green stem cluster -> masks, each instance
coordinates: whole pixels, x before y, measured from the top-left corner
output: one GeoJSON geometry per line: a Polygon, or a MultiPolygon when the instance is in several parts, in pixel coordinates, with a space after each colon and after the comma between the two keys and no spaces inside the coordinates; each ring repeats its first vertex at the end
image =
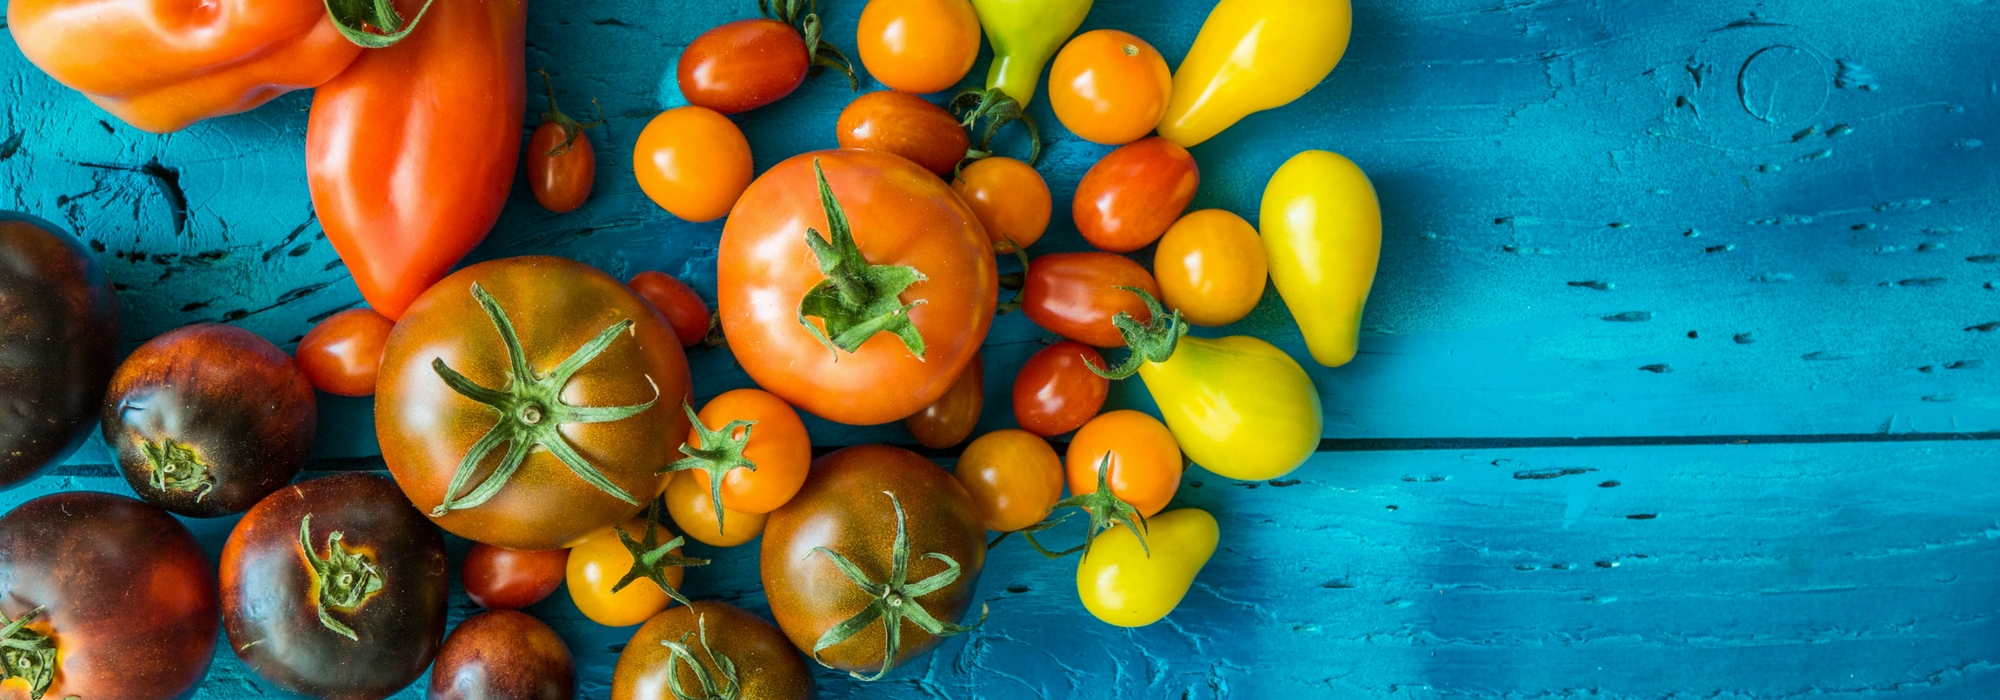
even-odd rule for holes
{"type": "Polygon", "coordinates": [[[593,97],[592,102],[598,113],[598,119],[588,123],[580,123],[560,110],[553,91],[552,81],[547,71],[538,69],[538,73],[543,77],[551,110],[540,114],[543,121],[556,124],[563,132],[564,138],[543,155],[553,158],[567,154],[572,149],[575,139],[579,137],[583,131],[603,124],[605,120],[599,102],[593,97]]]}
{"type": "Polygon", "coordinates": [[[830,240],[809,227],[804,238],[825,278],[802,297],[798,309],[798,322],[828,350],[853,353],[877,333],[888,332],[900,338],[908,350],[920,360],[924,358],[927,344],[909,316],[909,311],[925,299],[903,303],[899,296],[913,284],[928,278],[911,266],[870,264],[859,251],[844,211],[831,189],[818,159],[813,159],[818,191],[831,233],[830,240]],[[810,322],[810,318],[819,318],[824,330],[810,322]]]}
{"type": "Polygon", "coordinates": [[[197,503],[214,490],[215,480],[208,467],[191,448],[172,439],[166,438],[156,442],[140,442],[139,447],[149,464],[148,482],[151,487],[160,491],[197,492],[197,503]]]}
{"type": "Polygon", "coordinates": [[[1131,377],[1145,362],[1160,363],[1171,358],[1178,346],[1179,340],[1188,333],[1188,326],[1178,308],[1169,315],[1156,298],[1144,289],[1122,286],[1118,288],[1137,295],[1148,308],[1150,321],[1142,325],[1128,313],[1121,311],[1112,318],[1114,326],[1119,330],[1131,352],[1124,363],[1117,368],[1107,371],[1086,359],[1085,364],[1093,373],[1108,379],[1117,380],[1131,377]]]}
{"type": "Polygon", "coordinates": [[[32,700],[40,700],[52,684],[57,661],[57,650],[54,641],[46,635],[28,627],[29,623],[45,610],[40,606],[10,621],[4,613],[0,611],[0,622],[5,624],[0,629],[0,663],[4,663],[5,669],[0,671],[0,678],[17,678],[27,682],[32,700]]]}
{"type": "Polygon", "coordinates": [[[365,554],[349,551],[343,544],[344,532],[336,530],[327,535],[325,556],[316,552],[310,541],[310,513],[300,520],[299,542],[303,556],[315,579],[318,619],[325,628],[351,640],[358,641],[358,636],[352,628],[331,616],[330,611],[351,613],[357,610],[385,585],[383,575],[365,554]]]}
{"type": "Polygon", "coordinates": [[[937,620],[915,599],[945,588],[961,576],[960,564],[950,556],[935,552],[925,553],[923,557],[943,562],[947,569],[915,583],[908,582],[911,548],[908,540],[905,513],[895,493],[884,491],[893,503],[896,519],[896,529],[891,550],[892,569],[885,582],[877,583],[848,558],[824,546],[813,548],[813,553],[826,555],[844,575],[874,599],[860,612],[828,629],[815,643],[812,654],[818,662],[820,652],[845,641],[880,620],[884,631],[884,656],[880,668],[871,677],[852,672],[853,677],[866,681],[878,680],[894,668],[901,649],[901,631],[905,618],[930,635],[941,637],[960,634],[976,628],[987,619],[984,610],[979,622],[968,626],[937,620]]]}
{"type": "Polygon", "coordinates": [[[837,46],[823,40],[822,24],[816,9],[816,0],[758,0],[761,15],[795,27],[804,39],[810,63],[809,76],[816,76],[830,68],[844,75],[849,81],[851,90],[858,90],[858,81],[851,62],[837,46]]]}
{"type": "Polygon", "coordinates": [[[1026,162],[1031,166],[1037,164],[1042,147],[1038,126],[1031,116],[1027,114],[1021,104],[999,88],[967,88],[954,96],[947,106],[948,110],[961,119],[961,126],[973,130],[981,119],[986,120],[986,126],[979,131],[977,143],[969,149],[961,164],[993,156],[992,142],[1001,127],[1018,120],[1027,130],[1030,141],[1030,151],[1026,162]]]}
{"type": "Polygon", "coordinates": [[[742,688],[737,670],[732,659],[713,650],[706,635],[705,615],[697,614],[698,641],[718,673],[712,674],[687,643],[688,634],[684,633],[678,641],[660,641],[669,651],[667,680],[668,688],[675,700],[739,700],[742,688]],[[699,687],[699,693],[693,692],[682,685],[679,674],[673,666],[677,663],[687,664],[695,676],[699,687]]]}
{"type": "Polygon", "coordinates": [[[685,470],[704,472],[708,477],[719,534],[723,532],[725,510],[720,492],[727,473],[738,468],[754,472],[757,468],[756,464],[744,456],[756,421],[732,420],[719,429],[710,430],[684,399],[684,409],[702,447],[684,443],[679,449],[686,457],[664,467],[660,473],[685,470]]]}
{"type": "Polygon", "coordinates": [[[351,42],[363,48],[386,48],[408,37],[426,15],[434,0],[427,0],[415,18],[406,23],[391,0],[324,0],[327,11],[336,29],[351,42]]]}
{"type": "Polygon", "coordinates": [[[648,510],[645,532],[642,539],[636,541],[621,528],[614,528],[614,532],[633,559],[633,565],[623,577],[611,587],[611,592],[615,594],[641,578],[649,579],[671,598],[685,605],[692,605],[691,601],[682,594],[665,577],[668,568],[702,566],[711,563],[709,559],[685,557],[672,553],[685,544],[685,538],[679,535],[664,543],[658,542],[661,501],[656,499],[648,510]]]}
{"type": "Polygon", "coordinates": [[[1113,454],[1107,451],[1097,464],[1097,488],[1091,493],[1074,495],[1055,504],[1052,509],[1074,507],[1084,511],[1090,519],[1083,545],[1056,552],[1045,549],[1035,538],[1033,532],[1046,529],[1066,517],[1047,520],[1024,530],[1024,535],[1031,547],[1046,558],[1055,559],[1079,551],[1087,558],[1089,550],[1097,535],[1117,523],[1122,523],[1135,534],[1147,556],[1151,554],[1146,542],[1147,527],[1144,517],[1130,504],[1117,496],[1108,484],[1108,474],[1113,454]]]}

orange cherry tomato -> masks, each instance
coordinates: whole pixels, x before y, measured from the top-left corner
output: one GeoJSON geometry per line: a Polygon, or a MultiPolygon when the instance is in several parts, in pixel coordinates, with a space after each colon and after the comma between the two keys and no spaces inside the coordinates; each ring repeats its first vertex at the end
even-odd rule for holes
{"type": "Polygon", "coordinates": [[[1012,252],[1014,244],[1024,248],[1039,240],[1046,230],[1052,214],[1052,199],[1047,183],[1033,167],[1016,159],[997,156],[978,160],[961,169],[952,187],[973,211],[999,252],[1012,252]]]}
{"type": "Polygon", "coordinates": [[[304,336],[295,353],[295,363],[313,387],[327,393],[353,397],[373,395],[384,347],[394,323],[370,309],[361,308],[340,312],[321,321],[304,336]]]}
{"type": "Polygon", "coordinates": [[[1042,349],[1029,358],[1017,375],[1012,392],[1012,402],[1017,423],[1027,432],[1046,437],[1076,430],[1098,414],[1108,396],[1109,380],[1090,371],[1086,362],[1108,370],[1100,353],[1085,344],[1074,341],[1062,341],[1042,349]]]}
{"type": "MultiPolygon", "coordinates": [[[[566,585],[573,604],[591,620],[610,627],[625,627],[640,624],[673,603],[667,593],[648,578],[640,577],[615,593],[610,590],[631,570],[635,558],[612,530],[607,529],[569,550],[566,566],[566,585]]],[[[642,515],[618,527],[636,541],[642,541],[647,526],[642,515]]],[[[684,579],[684,567],[675,566],[666,568],[665,576],[669,584],[678,588],[684,579]]],[[[660,540],[672,539],[662,530],[660,540]]],[[[677,555],[683,553],[677,548],[670,552],[677,555]]]]}
{"type": "Polygon", "coordinates": [[[585,130],[602,123],[602,119],[588,124],[579,123],[561,111],[555,100],[552,84],[546,71],[542,71],[551,111],[541,114],[543,121],[532,134],[525,157],[532,194],[541,205],[552,212],[561,213],[575,210],[585,202],[593,188],[596,162],[593,146],[585,130]]]}
{"type": "Polygon", "coordinates": [[[707,333],[711,318],[709,308],[693,289],[676,278],[658,271],[643,271],[634,275],[627,284],[666,318],[683,347],[690,347],[702,342],[707,333]]]}
{"type": "Polygon", "coordinates": [[[1151,314],[1141,298],[1120,287],[1140,288],[1157,297],[1158,285],[1144,267],[1123,256],[1099,252],[1047,254],[1033,259],[1025,275],[1021,310],[1035,324],[1069,339],[1104,348],[1124,347],[1125,340],[1112,321],[1121,310],[1143,324],[1151,322],[1151,314]]]}
{"type": "Polygon", "coordinates": [[[842,148],[856,148],[883,151],[902,156],[941,176],[948,175],[966,155],[970,145],[969,137],[957,119],[944,109],[911,94],[894,91],[879,91],[857,97],[842,111],[836,125],[837,141],[842,148]]]}
{"type": "Polygon", "coordinates": [[[1061,122],[1079,137],[1101,144],[1120,145],[1135,141],[1151,133],[1164,114],[1172,89],[1172,75],[1164,59],[1152,45],[1127,32],[1100,28],[1074,37],[1055,58],[1049,83],[1050,105],[1061,122]]]}
{"type": "Polygon", "coordinates": [[[726,215],[751,181],[753,166],[749,143],[739,128],[723,114],[704,107],[690,106],[668,110],[655,117],[639,135],[634,149],[633,166],[640,187],[658,206],[689,222],[707,222],[726,215]]]}
{"type": "Polygon", "coordinates": [[[1150,517],[1164,509],[1177,490],[1183,470],[1182,454],[1172,434],[1163,423],[1147,414],[1131,410],[1117,410],[1098,416],[1078,431],[1070,443],[1065,459],[1068,486],[1073,496],[1096,492],[1098,465],[1107,453],[1111,455],[1107,482],[1115,496],[1131,505],[1144,517],[1150,517]]]}
{"type": "MultiPolygon", "coordinates": [[[[812,459],[810,438],[796,411],[780,398],[763,390],[746,388],[729,391],[710,400],[698,413],[701,426],[691,427],[686,444],[698,451],[704,448],[703,425],[712,435],[734,421],[751,422],[750,428],[737,428],[724,440],[718,440],[717,448],[733,451],[740,450],[741,457],[757,466],[754,470],[735,466],[726,472],[721,489],[722,506],[733,512],[768,513],[790,500],[804,482],[812,459]]],[[[711,489],[710,473],[703,469],[689,469],[697,486],[705,492],[711,489]]]]}
{"type": "Polygon", "coordinates": [[[1221,209],[1206,209],[1185,215],[1164,234],[1154,256],[1153,272],[1162,292],[1160,299],[1168,308],[1178,308],[1191,324],[1206,326],[1223,326],[1242,319],[1259,303],[1266,284],[1268,265],[1263,242],[1256,229],[1238,215],[1221,209]]]}
{"type": "Polygon", "coordinates": [[[941,449],[957,445],[968,438],[978,422],[984,402],[984,369],[982,356],[976,353],[960,377],[944,395],[923,410],[905,419],[905,427],[919,443],[931,449],[941,449]]]}
{"type": "Polygon", "coordinates": [[[1082,236],[1095,247],[1110,252],[1127,252],[1139,249],[1157,239],[1181,216],[1193,198],[1200,181],[1198,165],[1186,149],[1162,138],[1151,137],[1125,145],[1105,156],[1083,176],[1073,199],[1073,217],[1082,236]]]}
{"type": "Polygon", "coordinates": [[[954,474],[971,496],[988,530],[1004,532],[1016,531],[1040,522],[1061,497],[1064,479],[1061,462],[1054,450],[1042,438],[1022,430],[1006,429],[985,434],[967,446],[957,463],[954,474]]]}
{"type": "Polygon", "coordinates": [[[966,0],[871,0],[861,13],[857,30],[857,44],[861,59],[869,74],[893,89],[911,93],[933,93],[953,87],[968,73],[979,53],[982,29],[973,6],[966,0]]]}
{"type": "Polygon", "coordinates": [[[746,543],[761,535],[769,513],[745,513],[725,508],[719,523],[710,491],[691,474],[676,474],[671,480],[665,494],[667,510],[675,524],[689,537],[712,546],[731,547],[746,543]]]}

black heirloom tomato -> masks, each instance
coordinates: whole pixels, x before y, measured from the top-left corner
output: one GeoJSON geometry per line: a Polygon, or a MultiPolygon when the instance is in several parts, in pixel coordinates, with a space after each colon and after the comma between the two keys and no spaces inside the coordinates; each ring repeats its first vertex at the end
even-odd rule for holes
{"type": "Polygon", "coordinates": [[[441,532],[402,497],[394,483],[382,476],[357,472],[310,480],[276,491],[251,509],[232,532],[222,552],[221,581],[224,626],[233,651],[262,677],[290,691],[333,700],[380,700],[418,679],[437,654],[445,627],[449,575],[441,532]]]}
{"type": "Polygon", "coordinates": [[[30,479],[42,469],[67,457],[88,435],[116,363],[119,322],[116,294],[92,255],[74,237],[39,218],[0,211],[0,489],[30,479]]]}
{"type": "Polygon", "coordinates": [[[446,640],[431,675],[427,700],[571,700],[576,687],[573,657],[565,644],[549,626],[530,615],[512,610],[495,610],[473,616],[460,623],[446,640]]]}
{"type": "Polygon", "coordinates": [[[306,459],[313,443],[317,413],[312,387],[287,354],[254,333],[224,324],[198,324],[177,329],[146,342],[119,366],[102,407],[102,431],[128,483],[143,498],[176,513],[193,517],[213,517],[242,512],[292,480],[306,459]]]}
{"type": "Polygon", "coordinates": [[[800,493],[768,517],[760,557],[762,581],[775,619],[794,645],[827,666],[874,678],[935,648],[945,637],[968,630],[957,623],[966,613],[983,564],[985,527],[977,507],[961,484],[936,464],[908,450],[880,445],[861,445],[840,450],[816,460],[800,493]]]}
{"type": "Polygon", "coordinates": [[[729,697],[738,700],[810,700],[814,695],[814,684],[809,669],[783,633],[756,615],[726,603],[705,600],[659,612],[635,633],[620,655],[613,674],[611,700],[681,700],[685,698],[729,697]]]}
{"type": "Polygon", "coordinates": [[[210,666],[215,647],[218,607],[215,576],[207,558],[189,531],[165,511],[137,500],[98,492],[66,492],[41,497],[21,505],[0,520],[0,613],[4,613],[4,668],[0,668],[0,697],[165,700],[191,697],[210,666]]]}

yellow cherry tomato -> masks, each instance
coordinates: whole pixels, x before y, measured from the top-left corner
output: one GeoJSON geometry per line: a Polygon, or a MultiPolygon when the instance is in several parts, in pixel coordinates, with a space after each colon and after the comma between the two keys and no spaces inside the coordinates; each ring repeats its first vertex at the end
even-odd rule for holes
{"type": "MultiPolygon", "coordinates": [[[[566,586],[573,603],[591,620],[610,627],[624,627],[640,624],[670,605],[672,599],[648,578],[639,578],[614,594],[610,589],[631,569],[634,559],[614,532],[607,529],[570,549],[566,566],[566,586]]],[[[636,541],[641,541],[645,533],[645,521],[642,516],[619,526],[636,541]]],[[[670,567],[664,572],[669,584],[679,588],[684,576],[683,567],[670,567]]],[[[671,539],[662,531],[661,540],[671,539]]],[[[678,547],[672,553],[680,554],[678,547]]]]}
{"type": "Polygon", "coordinates": [[[1060,51],[1053,64],[1049,85],[1050,105],[1060,121],[1079,137],[1101,144],[1122,145],[1147,136],[1159,122],[1165,111],[1172,88],[1172,75],[1156,48],[1133,34],[1109,29],[1098,29],[1076,36],[1060,51]]]}
{"type": "Polygon", "coordinates": [[[1252,113],[1283,106],[1306,94],[1332,71],[1347,47],[1351,28],[1350,0],[1221,0],[1210,13],[1185,59],[1174,73],[1171,100],[1158,127],[1160,135],[1188,148],[1207,140],[1252,113]]]}
{"type": "Polygon", "coordinates": [[[636,179],[645,195],[674,215],[690,222],[709,221],[726,216],[752,180],[753,163],[749,143],[739,128],[723,114],[704,107],[690,106],[664,111],[649,122],[636,141],[632,160],[636,179]]]}
{"type": "Polygon", "coordinates": [[[1223,326],[1244,318],[1262,298],[1268,270],[1264,244],[1255,228],[1242,218],[1226,210],[1210,209],[1189,213],[1174,224],[1159,242],[1152,267],[1166,307],[1180,309],[1190,323],[1203,326],[1223,326]]]}
{"type": "Polygon", "coordinates": [[[965,76],[975,62],[980,49],[981,29],[977,14],[968,0],[870,0],[859,17],[856,43],[861,59],[869,74],[892,89],[909,93],[933,93],[953,87],[965,76]]]}
{"type": "Polygon", "coordinates": [[[1019,429],[1005,429],[983,435],[967,446],[955,466],[953,474],[971,496],[989,530],[1004,532],[1016,531],[1040,522],[1061,497],[1064,479],[1061,460],[1043,438],[1019,429]]]}
{"type": "Polygon", "coordinates": [[[1339,367],[1355,357],[1363,312],[1378,266],[1382,235],[1380,208],[1372,184],[1358,166],[1342,156],[1324,151],[1305,151],[1293,157],[1272,176],[1262,198],[1262,237],[1273,283],[1291,311],[1316,362],[1329,367],[1339,367]]]}
{"type": "Polygon", "coordinates": [[[723,517],[718,525],[711,492],[699,472],[683,472],[672,477],[665,493],[667,510],[675,525],[690,538],[713,546],[731,547],[746,543],[760,535],[768,518],[768,513],[748,513],[736,511],[724,506],[723,517]]]}
{"type": "Polygon", "coordinates": [[[1176,608],[1219,545],[1218,522],[1204,510],[1185,508],[1162,513],[1145,521],[1145,547],[1129,529],[1119,524],[1098,535],[1077,567],[1077,587],[1084,606],[1101,621],[1124,627],[1140,627],[1159,621],[1176,608]]]}

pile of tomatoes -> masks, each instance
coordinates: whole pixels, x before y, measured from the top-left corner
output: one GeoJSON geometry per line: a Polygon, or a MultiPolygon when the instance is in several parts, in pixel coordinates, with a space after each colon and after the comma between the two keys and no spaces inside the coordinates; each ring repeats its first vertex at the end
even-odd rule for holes
{"type": "MultiPolygon", "coordinates": [[[[1190,337],[1188,325],[1225,326],[1246,316],[1273,279],[1320,364],[1350,361],[1379,251],[1381,221],[1366,175],[1338,154],[1302,152],[1272,176],[1258,229],[1228,210],[1187,211],[1202,181],[1190,148],[1254,112],[1290,103],[1322,81],[1346,49],[1347,0],[1221,0],[1177,71],[1140,36],[1107,28],[1076,35],[1090,0],[870,0],[853,44],[863,69],[891,89],[859,95],[839,114],[836,150],[798,154],[756,174],[748,141],[729,116],[776,102],[828,68],[858,87],[854,62],[823,33],[812,0],[760,0],[765,16],[721,25],[693,39],[676,65],[683,105],[655,116],[632,145],[635,179],[652,202],[686,221],[721,220],[714,311],[687,283],[651,270],[621,281],[583,263],[541,255],[486,261],[448,272],[491,226],[512,175],[519,134],[457,128],[467,110],[505,112],[523,102],[521,2],[436,4],[327,3],[332,14],[301,16],[363,48],[288,33],[289,51],[340,53],[294,87],[317,85],[306,161],[319,215],[373,307],[334,314],[305,335],[294,356],[232,325],[192,325],[155,338],[116,364],[117,304],[103,272],[75,237],[38,218],[0,213],[0,299],[8,303],[6,406],[23,417],[0,426],[0,483],[18,484],[64,458],[96,423],[138,499],[68,492],[31,500],[0,520],[0,673],[35,697],[184,698],[206,673],[219,623],[236,655],[277,687],[323,698],[385,698],[431,670],[431,698],[570,698],[576,682],[572,657],[550,627],[518,611],[561,589],[594,622],[637,629],[614,670],[612,698],[809,698],[809,660],[873,681],[987,619],[969,610],[988,550],[1014,534],[1052,560],[1078,553],[1078,591],[1088,612],[1112,625],[1147,626],[1172,612],[1220,542],[1216,518],[1196,508],[1168,509],[1188,462],[1234,479],[1277,479],[1318,449],[1322,408],[1309,374],[1286,352],[1256,337],[1190,337]],[[1075,136],[1116,147],[1083,176],[1069,212],[1092,251],[1032,255],[1056,208],[1036,166],[1043,129],[1024,113],[1046,70],[1052,111],[1075,136]],[[313,392],[373,397],[386,476],[360,472],[296,482],[317,425],[313,392]],[[974,437],[988,375],[979,350],[997,314],[1018,312],[1056,337],[1011,378],[1014,427],[974,437]],[[724,549],[755,542],[772,619],[679,591],[688,572],[710,562],[684,553],[688,538],[724,549]],[[962,450],[952,471],[906,448],[862,444],[817,456],[800,411],[846,425],[902,422],[923,447],[962,450]],[[695,404],[687,353],[728,350],[756,384],[695,404]],[[482,612],[446,634],[446,532],[476,542],[457,578],[482,612]],[[172,512],[195,519],[242,514],[213,570],[172,512]],[[451,217],[419,216],[393,205],[397,181],[434,181],[451,217]],[[1111,383],[1138,374],[1161,411],[1104,410],[1111,383]],[[1055,552],[1036,537],[1070,516],[1089,521],[1083,542],[1055,552]],[[984,85],[932,102],[971,71],[985,37],[996,55],[984,85]],[[428,139],[437,146],[385,161],[365,157],[379,138],[428,139]],[[994,153],[995,134],[1019,121],[1032,144],[1022,160],[994,153]],[[1150,269],[1127,255],[1153,247],[1150,269]]],[[[596,168],[589,127],[559,110],[544,72],[551,107],[528,141],[527,176],[537,202],[560,214],[588,201],[596,168]]],[[[228,100],[228,85],[168,107],[88,81],[85,69],[33,51],[37,63],[134,124],[166,130],[269,98],[228,100]]],[[[15,32],[58,33],[56,7],[67,0],[16,0],[15,32]]]]}

